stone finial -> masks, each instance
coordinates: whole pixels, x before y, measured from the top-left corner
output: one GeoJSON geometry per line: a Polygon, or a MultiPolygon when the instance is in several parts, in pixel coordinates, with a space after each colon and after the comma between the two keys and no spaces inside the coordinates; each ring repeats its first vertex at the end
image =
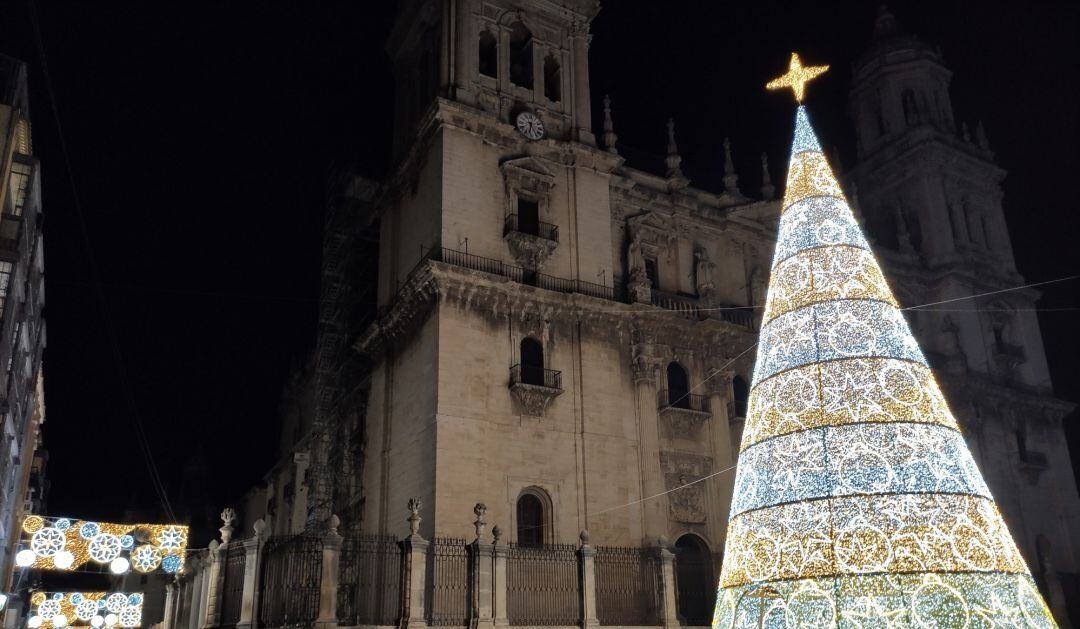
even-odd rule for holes
{"type": "Polygon", "coordinates": [[[476,515],[476,519],[473,523],[475,529],[476,541],[482,541],[486,524],[485,517],[487,509],[486,505],[483,503],[476,503],[473,510],[474,514],[476,515]]]}
{"type": "Polygon", "coordinates": [[[618,136],[614,131],[611,113],[611,99],[609,95],[605,95],[603,101],[603,130],[602,141],[607,151],[614,154],[618,154],[616,146],[618,136]]]}
{"type": "Polygon", "coordinates": [[[975,142],[978,147],[984,150],[989,150],[989,142],[982,122],[981,120],[977,122],[975,132],[975,142]]]}
{"type": "Polygon", "coordinates": [[[211,540],[209,544],[208,543],[208,548],[211,553],[215,552],[221,545],[218,541],[219,540],[211,540]]]}
{"type": "Polygon", "coordinates": [[[253,530],[256,536],[262,538],[267,526],[265,521],[263,518],[259,518],[254,522],[253,526],[253,530]]]}
{"type": "Polygon", "coordinates": [[[419,536],[419,528],[421,520],[419,513],[422,507],[422,500],[418,497],[408,499],[407,507],[410,512],[409,518],[407,518],[410,528],[410,536],[419,536]]]}
{"type": "Polygon", "coordinates": [[[970,132],[968,126],[966,122],[961,122],[961,138],[966,142],[971,142],[972,140],[970,132]]]}
{"type": "Polygon", "coordinates": [[[683,174],[680,168],[682,158],[679,154],[675,136],[675,122],[673,118],[669,118],[667,122],[668,141],[667,148],[668,153],[665,162],[667,168],[666,175],[669,179],[678,178],[683,178],[683,174]]]}
{"type": "Polygon", "coordinates": [[[582,529],[579,535],[579,538],[582,546],[588,546],[590,541],[590,535],[587,529],[582,529]]]}
{"type": "Polygon", "coordinates": [[[340,518],[336,514],[332,514],[328,521],[328,535],[338,535],[338,528],[341,523],[340,518]]]}
{"type": "Polygon", "coordinates": [[[494,544],[498,544],[502,536],[502,532],[501,528],[497,525],[492,527],[492,533],[494,544]]]}
{"type": "Polygon", "coordinates": [[[730,138],[725,138],[723,143],[724,151],[724,171],[723,182],[725,191],[738,194],[737,181],[738,183],[738,176],[735,172],[732,156],[730,138]]]}
{"type": "Polygon", "coordinates": [[[219,530],[221,534],[221,542],[227,544],[230,542],[234,529],[232,525],[236,518],[236,511],[229,506],[222,511],[220,517],[223,522],[223,526],[219,530]]]}
{"type": "Polygon", "coordinates": [[[774,198],[775,194],[775,187],[772,183],[769,171],[768,159],[767,154],[763,152],[761,156],[762,176],[761,194],[763,199],[770,200],[774,198]]]}
{"type": "Polygon", "coordinates": [[[875,40],[880,40],[888,38],[901,33],[901,28],[897,20],[885,3],[879,5],[874,28],[873,36],[875,40]]]}
{"type": "Polygon", "coordinates": [[[671,545],[666,535],[660,535],[657,539],[657,543],[658,547],[666,549],[671,545]]]}

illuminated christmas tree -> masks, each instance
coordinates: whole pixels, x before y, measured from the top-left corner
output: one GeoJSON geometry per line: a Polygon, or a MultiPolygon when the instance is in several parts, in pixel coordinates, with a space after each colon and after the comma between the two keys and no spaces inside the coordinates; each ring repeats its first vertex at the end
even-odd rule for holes
{"type": "Polygon", "coordinates": [[[745,430],[741,446],[714,627],[1056,627],[1037,589],[926,362],[824,156],[802,103],[805,83],[828,67],[803,67],[794,54],[789,72],[766,87],[791,87],[800,101],[745,430]]]}

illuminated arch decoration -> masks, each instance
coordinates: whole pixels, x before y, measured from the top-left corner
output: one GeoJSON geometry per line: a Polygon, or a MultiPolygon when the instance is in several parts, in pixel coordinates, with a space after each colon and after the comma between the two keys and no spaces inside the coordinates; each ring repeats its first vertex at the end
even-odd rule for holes
{"type": "Polygon", "coordinates": [[[106,592],[50,592],[36,591],[31,596],[31,612],[26,625],[31,629],[43,629],[67,627],[71,626],[92,627],[96,629],[121,628],[128,629],[142,626],[144,594],[140,593],[106,592]]]}
{"type": "Polygon", "coordinates": [[[96,565],[116,574],[122,574],[132,570],[142,573],[149,573],[158,570],[175,574],[183,568],[188,538],[188,527],[179,525],[139,524],[122,524],[30,515],[24,518],[22,525],[22,536],[16,556],[16,563],[19,567],[47,570],[73,571],[96,565]]]}
{"type": "Polygon", "coordinates": [[[926,362],[823,154],[804,107],[799,104],[786,189],[736,477],[714,628],[901,627],[1056,627],[1038,591],[926,362]]]}

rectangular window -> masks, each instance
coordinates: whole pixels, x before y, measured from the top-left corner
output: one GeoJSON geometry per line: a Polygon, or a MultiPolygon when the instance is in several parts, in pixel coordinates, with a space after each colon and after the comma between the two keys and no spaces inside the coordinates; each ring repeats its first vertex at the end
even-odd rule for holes
{"type": "Polygon", "coordinates": [[[518,231],[535,236],[539,234],[539,210],[538,203],[534,201],[518,198],[517,202],[518,218],[518,231]]]}
{"type": "Polygon", "coordinates": [[[12,263],[8,262],[0,261],[0,317],[2,315],[8,292],[12,270],[12,263]]]}
{"type": "Polygon", "coordinates": [[[17,162],[12,162],[10,183],[9,202],[5,208],[5,211],[20,217],[22,214],[29,186],[32,169],[31,165],[15,161],[17,162]]]}
{"type": "Polygon", "coordinates": [[[658,271],[657,260],[650,258],[645,258],[645,269],[646,275],[649,280],[650,284],[653,289],[659,289],[658,276],[658,271]]]}

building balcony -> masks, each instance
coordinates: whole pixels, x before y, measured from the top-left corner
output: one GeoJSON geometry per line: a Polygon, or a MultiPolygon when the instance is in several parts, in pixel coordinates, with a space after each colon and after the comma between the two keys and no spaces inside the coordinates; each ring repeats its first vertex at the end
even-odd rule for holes
{"type": "Polygon", "coordinates": [[[1026,362],[1026,352],[1024,346],[1001,342],[994,345],[992,350],[995,361],[1000,365],[1007,368],[1014,368],[1022,363],[1026,362]]]}
{"type": "Polygon", "coordinates": [[[561,371],[552,370],[534,366],[517,364],[510,368],[509,389],[521,406],[524,414],[536,417],[542,417],[549,403],[563,392],[561,381],[561,371]]]}
{"type": "Polygon", "coordinates": [[[511,214],[506,217],[504,224],[504,239],[507,243],[512,255],[526,269],[537,272],[546,262],[558,245],[558,227],[552,224],[534,220],[521,220],[518,214],[511,214]]]}
{"type": "Polygon", "coordinates": [[[721,306],[711,307],[702,305],[701,300],[693,296],[665,292],[653,288],[651,292],[651,302],[653,306],[677,312],[688,319],[701,321],[710,318],[722,320],[743,327],[752,329],[754,325],[754,311],[751,307],[731,306],[721,306]]]}
{"type": "Polygon", "coordinates": [[[696,437],[700,429],[708,420],[711,416],[709,401],[707,396],[663,389],[658,392],[658,414],[669,435],[676,438],[692,439],[696,437]]]}

